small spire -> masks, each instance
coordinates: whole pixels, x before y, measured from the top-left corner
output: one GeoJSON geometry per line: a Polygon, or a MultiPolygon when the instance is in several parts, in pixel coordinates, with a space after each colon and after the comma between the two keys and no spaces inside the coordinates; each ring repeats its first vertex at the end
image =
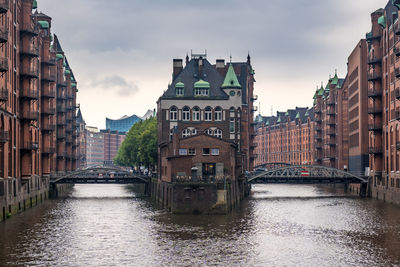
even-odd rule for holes
{"type": "Polygon", "coordinates": [[[337,69],[335,69],[335,75],[337,75],[337,69]]]}
{"type": "Polygon", "coordinates": [[[230,63],[232,63],[232,55],[230,53],[230,63]]]}
{"type": "Polygon", "coordinates": [[[187,51],[186,58],[186,65],[189,61],[189,58],[188,53],[187,51]]]}
{"type": "Polygon", "coordinates": [[[248,50],[247,63],[251,64],[250,63],[250,57],[249,50],[248,50]]]}

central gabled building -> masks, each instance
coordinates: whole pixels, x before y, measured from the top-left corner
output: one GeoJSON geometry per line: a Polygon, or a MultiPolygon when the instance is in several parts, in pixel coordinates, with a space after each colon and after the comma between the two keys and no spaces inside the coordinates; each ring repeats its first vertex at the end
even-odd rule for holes
{"type": "Polygon", "coordinates": [[[253,141],[253,101],[257,98],[253,97],[254,72],[251,66],[249,56],[246,62],[225,64],[224,60],[217,60],[215,65],[210,64],[205,55],[192,55],[190,61],[187,55],[185,68],[182,59],[173,59],[173,81],[158,101],[158,117],[159,171],[157,195],[160,202],[167,202],[169,208],[176,212],[193,210],[208,211],[211,204],[215,204],[222,199],[218,197],[215,185],[218,181],[229,180],[231,188],[230,197],[223,199],[232,203],[236,203],[240,197],[239,179],[245,170],[251,170],[254,158],[252,149],[254,148],[253,141]],[[204,187],[207,201],[199,201],[199,195],[192,193],[186,199],[192,199],[191,205],[180,206],[179,190],[175,185],[183,181],[202,182],[210,183],[210,187],[204,187]]]}

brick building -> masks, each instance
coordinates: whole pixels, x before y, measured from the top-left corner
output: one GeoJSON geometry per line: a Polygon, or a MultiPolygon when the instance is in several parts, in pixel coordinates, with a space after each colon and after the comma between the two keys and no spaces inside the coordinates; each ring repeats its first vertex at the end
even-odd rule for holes
{"type": "Polygon", "coordinates": [[[117,154],[118,150],[125,139],[127,135],[123,132],[114,131],[108,130],[101,130],[101,133],[103,133],[104,143],[104,165],[107,166],[114,166],[113,161],[117,154]]]}
{"type": "MultiPolygon", "coordinates": [[[[253,149],[253,113],[255,109],[253,105],[254,98],[253,93],[254,71],[251,66],[249,56],[246,62],[231,63],[225,64],[224,60],[218,59],[214,66],[208,61],[205,54],[198,55],[192,54],[190,61],[187,55],[185,68],[182,59],[173,59],[173,77],[172,82],[157,102],[159,158],[158,168],[159,172],[158,185],[155,189],[158,200],[165,203],[175,212],[191,210],[209,211],[212,205],[220,201],[226,204],[229,198],[232,204],[237,202],[239,197],[239,177],[246,170],[251,170],[254,162],[253,149]],[[177,206],[181,188],[178,188],[177,181],[181,179],[205,180],[209,181],[219,179],[229,178],[230,184],[229,197],[221,200],[221,195],[216,199],[200,201],[203,208],[197,207],[200,193],[196,191],[190,192],[190,200],[185,207],[177,206]]],[[[217,196],[215,185],[210,185],[213,189],[205,195],[212,195],[217,196]]]]}
{"type": "Polygon", "coordinates": [[[400,117],[400,80],[400,65],[399,61],[400,55],[400,27],[398,15],[399,15],[400,1],[389,1],[384,9],[379,9],[371,14],[371,31],[366,34],[368,45],[368,94],[369,98],[368,102],[369,124],[369,157],[371,184],[371,192],[372,196],[386,201],[400,203],[400,127],[399,123],[400,117]]]}
{"type": "Polygon", "coordinates": [[[51,34],[51,17],[37,11],[36,1],[28,0],[0,0],[0,116],[0,207],[4,216],[6,206],[9,213],[13,213],[25,206],[27,202],[33,203],[47,194],[48,178],[50,174],[58,171],[73,170],[75,166],[76,130],[69,128],[74,126],[74,122],[76,99],[76,82],[68,65],[64,66],[64,52],[59,52],[61,48],[57,37],[51,34]],[[64,106],[72,113],[67,117],[73,121],[66,119],[60,122],[57,115],[60,110],[56,104],[59,100],[58,93],[60,83],[67,96],[64,106]],[[68,146],[63,146],[61,139],[57,139],[56,132],[61,128],[69,131],[68,146]],[[68,159],[63,163],[59,162],[62,157],[68,159]],[[68,67],[70,74],[63,73],[68,67]]]}
{"type": "Polygon", "coordinates": [[[255,143],[256,147],[255,152],[255,167],[267,163],[283,162],[295,165],[306,164],[314,164],[314,115],[312,109],[295,107],[297,108],[283,112],[277,112],[276,116],[265,117],[258,115],[255,121],[255,132],[256,130],[255,143]]]}
{"type": "Polygon", "coordinates": [[[77,168],[85,168],[86,166],[86,124],[83,118],[80,108],[79,107],[76,117],[77,145],[77,158],[76,156],[77,164],[77,168]]]}
{"type": "Polygon", "coordinates": [[[85,130],[86,136],[86,167],[101,166],[104,164],[104,135],[103,133],[99,131],[97,127],[94,127],[86,126],[86,132],[85,130]]]}

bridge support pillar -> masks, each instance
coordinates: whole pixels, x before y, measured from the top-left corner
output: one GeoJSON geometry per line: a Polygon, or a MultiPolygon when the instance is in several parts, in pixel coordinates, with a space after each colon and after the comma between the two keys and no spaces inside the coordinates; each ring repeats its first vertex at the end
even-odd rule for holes
{"type": "Polygon", "coordinates": [[[349,185],[350,184],[346,183],[344,185],[344,193],[347,193],[348,191],[349,185]]]}
{"type": "Polygon", "coordinates": [[[361,183],[360,186],[360,197],[367,197],[367,191],[368,183],[361,183]]]}

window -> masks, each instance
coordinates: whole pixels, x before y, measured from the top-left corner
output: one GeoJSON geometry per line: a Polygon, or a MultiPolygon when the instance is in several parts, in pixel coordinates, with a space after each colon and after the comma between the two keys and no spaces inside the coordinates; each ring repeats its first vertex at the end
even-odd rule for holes
{"type": "Polygon", "coordinates": [[[211,129],[206,129],[205,132],[205,134],[210,135],[212,136],[214,133],[215,132],[211,129]]]}
{"type": "Polygon", "coordinates": [[[172,137],[175,131],[175,128],[172,128],[170,131],[170,140],[172,140],[172,137]]]}
{"type": "Polygon", "coordinates": [[[222,130],[218,129],[217,128],[214,132],[214,136],[218,138],[222,138],[222,130]]]}
{"type": "Polygon", "coordinates": [[[211,121],[212,119],[212,111],[211,107],[206,107],[205,110],[205,121],[211,121]]]}
{"type": "Polygon", "coordinates": [[[189,148],[188,153],[190,155],[196,155],[196,149],[194,148],[189,148]]]}
{"type": "Polygon", "coordinates": [[[235,119],[233,118],[231,118],[230,121],[229,129],[230,133],[234,133],[235,131],[235,119]]]}
{"type": "Polygon", "coordinates": [[[222,121],[222,108],[220,107],[216,107],[215,110],[215,114],[214,112],[215,117],[215,121],[222,121]]]}
{"type": "Polygon", "coordinates": [[[182,120],[185,121],[189,121],[190,119],[190,111],[189,107],[185,106],[182,111],[182,120]]]}
{"type": "Polygon", "coordinates": [[[210,148],[203,148],[203,155],[210,155],[210,148]]]}
{"type": "Polygon", "coordinates": [[[219,149],[218,148],[215,148],[211,149],[211,155],[219,155],[219,149]]]}
{"type": "Polygon", "coordinates": [[[197,135],[197,129],[195,128],[193,129],[192,130],[192,135],[197,135]]]}
{"type": "Polygon", "coordinates": [[[207,88],[195,88],[195,96],[208,96],[209,94],[209,89],[207,88]]]}
{"type": "Polygon", "coordinates": [[[172,107],[170,110],[170,120],[172,121],[176,121],[177,119],[177,114],[178,112],[176,107],[172,107]]]}
{"type": "Polygon", "coordinates": [[[179,155],[187,155],[187,149],[179,149],[179,155]]]}
{"type": "Polygon", "coordinates": [[[199,107],[194,107],[192,110],[192,120],[195,121],[200,121],[200,111],[199,107]]]}
{"type": "Polygon", "coordinates": [[[188,129],[184,129],[182,132],[182,137],[186,137],[190,136],[190,130],[188,129]]]}
{"type": "Polygon", "coordinates": [[[184,88],[176,88],[176,96],[184,96],[184,88]]]}

